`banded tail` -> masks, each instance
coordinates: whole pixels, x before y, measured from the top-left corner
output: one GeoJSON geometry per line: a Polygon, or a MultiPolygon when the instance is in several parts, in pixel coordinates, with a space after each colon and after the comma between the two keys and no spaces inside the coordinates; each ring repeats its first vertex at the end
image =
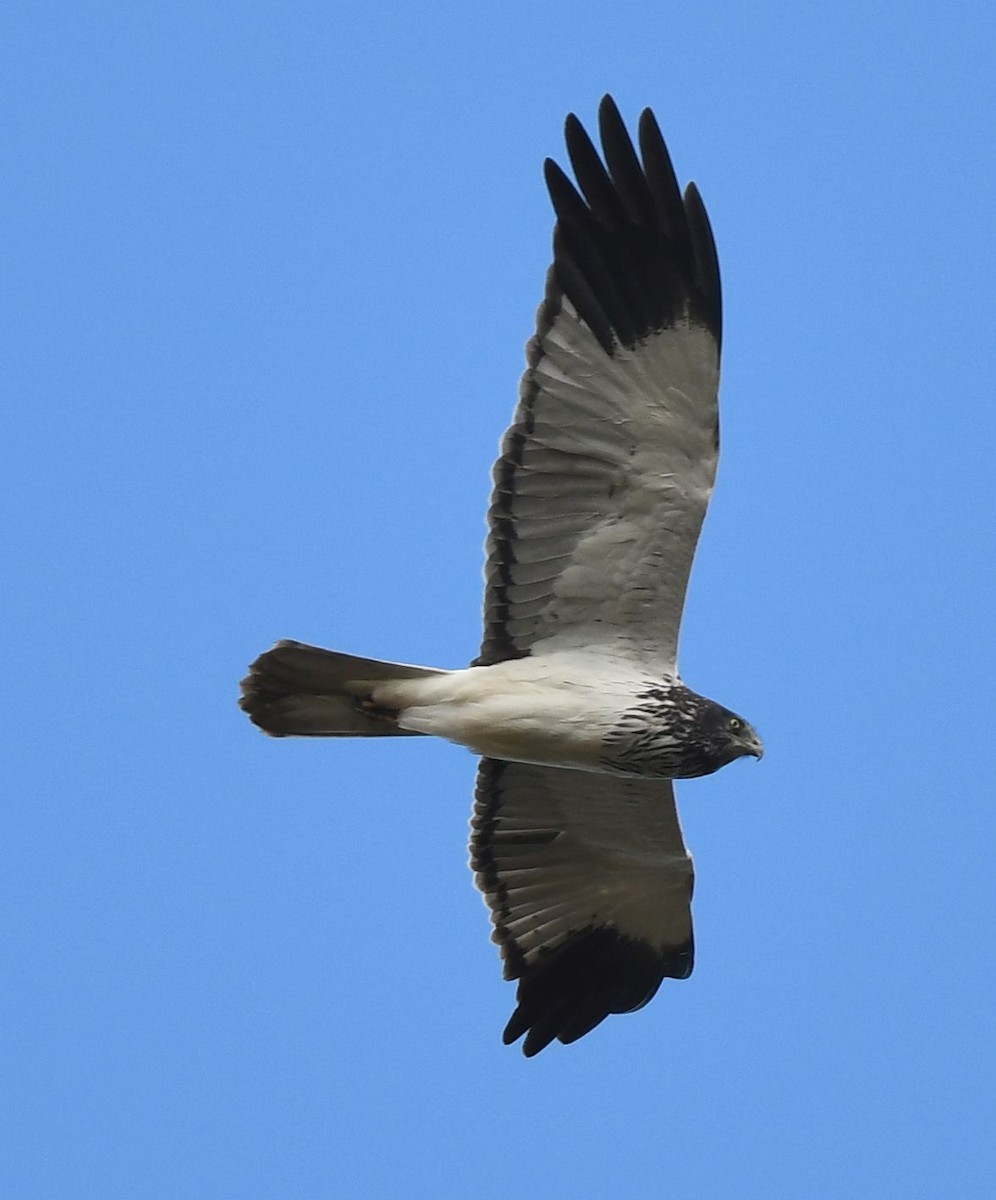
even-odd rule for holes
{"type": "Polygon", "coordinates": [[[387,680],[415,679],[443,673],[434,669],[358,657],[284,639],[254,660],[241,684],[240,706],[255,725],[271,736],[341,737],[346,736],[419,736],[413,731],[398,728],[392,713],[363,705],[369,704],[372,685],[387,680]]]}

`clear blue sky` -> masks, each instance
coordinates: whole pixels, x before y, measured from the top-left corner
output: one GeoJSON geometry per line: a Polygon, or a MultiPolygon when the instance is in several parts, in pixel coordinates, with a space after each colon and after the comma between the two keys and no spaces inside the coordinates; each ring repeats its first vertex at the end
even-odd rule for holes
{"type": "Polygon", "coordinates": [[[4,703],[3,947],[0,1192],[13,1200],[325,1200],[330,1197],[701,1198],[988,1197],[994,1173],[994,486],[994,21],[990,4],[524,4],[281,3],[45,4],[15,3],[4,21],[2,415],[4,703]],[[464,857],[474,760],[447,744],[268,742],[235,709],[237,683],[251,657],[281,635],[412,661],[461,666],[477,651],[483,521],[491,460],[511,408],[548,257],[551,223],[540,160],[562,154],[562,118],[572,108],[588,122],[608,89],[630,122],[645,104],[656,109],[682,179],[698,181],[717,232],[725,285],[724,457],[690,592],[681,659],[688,683],[748,715],[767,741],[767,758],[679,788],[683,823],[696,860],[697,971],[642,1010],[529,1062],[499,1042],[512,1003],[464,857]]]}

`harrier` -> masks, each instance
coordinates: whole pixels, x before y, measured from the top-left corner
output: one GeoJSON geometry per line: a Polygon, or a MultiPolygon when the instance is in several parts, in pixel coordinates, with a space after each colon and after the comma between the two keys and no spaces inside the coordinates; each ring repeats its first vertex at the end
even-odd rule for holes
{"type": "Polygon", "coordinates": [[[492,474],[482,652],[466,670],[445,670],[366,659],[283,640],[256,659],[242,685],[241,706],[256,725],[272,736],[440,736],[480,754],[470,848],[472,870],[489,907],[506,978],[518,980],[517,1006],[503,1034],[533,1056],[555,1039],[573,1043],[610,1015],[640,1009],[666,978],[687,978],[693,969],[692,866],[678,823],[672,781],[706,775],[743,756],[762,757],[762,743],[745,719],[687,688],[677,672],[678,632],[691,563],[717,469],[721,298],[717,258],[706,211],[693,183],[681,193],[653,112],[640,116],[637,154],[613,100],[605,96],[598,111],[602,158],[575,115],[566,120],[566,145],[576,184],[550,159],[544,173],[556,216],[553,256],[513,419],[492,474]]]}

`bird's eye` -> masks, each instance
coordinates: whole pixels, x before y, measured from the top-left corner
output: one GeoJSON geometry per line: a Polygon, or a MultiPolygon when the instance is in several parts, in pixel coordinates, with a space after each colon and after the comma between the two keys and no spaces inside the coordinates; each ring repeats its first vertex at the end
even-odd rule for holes
{"type": "Polygon", "coordinates": [[[743,723],[738,717],[732,717],[729,721],[729,729],[733,732],[740,732],[743,728],[743,723]]]}

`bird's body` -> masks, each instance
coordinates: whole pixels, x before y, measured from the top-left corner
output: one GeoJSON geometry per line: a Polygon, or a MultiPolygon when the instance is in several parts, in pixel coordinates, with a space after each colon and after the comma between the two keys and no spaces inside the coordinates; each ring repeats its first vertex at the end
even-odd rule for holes
{"type": "Polygon", "coordinates": [[[720,299],[718,267],[705,210],[693,184],[680,194],[663,141],[649,109],[641,116],[639,158],[609,97],[599,111],[605,165],[575,117],[567,118],[567,145],[581,192],[548,160],[546,179],[557,214],[553,259],[514,418],[494,468],[482,650],[470,668],[451,670],[386,663],[284,640],[255,660],[243,685],[242,706],[257,725],[274,736],[438,736],[482,755],[472,824],[471,863],[492,915],[508,978],[519,979],[518,1006],[504,1033],[507,1042],[526,1034],[525,1053],[534,1054],[554,1039],[574,1042],[610,1014],[645,1005],[664,977],[685,978],[692,969],[691,864],[678,824],[671,780],[705,775],[744,755],[761,756],[761,742],[745,720],[684,686],[677,669],[678,632],[688,577],[717,466],[720,299]]]}
{"type": "MultiPolygon", "coordinates": [[[[692,738],[679,736],[685,727],[713,716],[740,721],[735,715],[689,690],[677,678],[656,676],[615,654],[565,650],[458,670],[407,668],[421,673],[402,678],[366,679],[361,675],[337,683],[369,717],[404,732],[435,736],[459,744],[479,755],[525,763],[607,774],[673,779],[708,774],[729,760],[717,746],[715,766],[690,752],[692,738]]],[[[760,748],[751,731],[728,744],[749,754],[760,748]]],[[[306,653],[312,648],[287,641],[268,653],[275,657],[288,652],[306,653]]],[[[331,736],[341,731],[331,728],[324,732],[331,736]]]]}
{"type": "Polygon", "coordinates": [[[565,651],[549,656],[514,659],[487,666],[472,667],[413,680],[387,681],[372,689],[371,698],[374,707],[397,711],[396,724],[409,731],[437,736],[461,745],[482,756],[597,772],[602,771],[603,742],[612,729],[633,688],[624,665],[610,657],[586,656],[579,652],[565,651]]]}

